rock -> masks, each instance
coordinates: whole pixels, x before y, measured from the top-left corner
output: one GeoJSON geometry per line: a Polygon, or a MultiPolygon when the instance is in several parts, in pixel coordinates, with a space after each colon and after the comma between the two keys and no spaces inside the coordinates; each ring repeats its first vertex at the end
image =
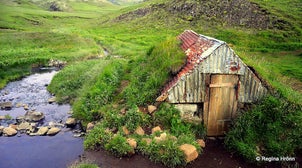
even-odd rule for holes
{"type": "Polygon", "coordinates": [[[56,127],[53,127],[49,129],[47,133],[47,135],[51,136],[55,135],[62,130],[60,130],[60,129],[56,127]]]}
{"type": "Polygon", "coordinates": [[[53,121],[49,122],[48,126],[49,124],[49,127],[55,127],[59,126],[60,127],[64,127],[64,124],[52,122],[53,121]]]}
{"type": "Polygon", "coordinates": [[[0,126],[0,135],[2,135],[4,127],[5,126],[0,126]]]}
{"type": "Polygon", "coordinates": [[[205,147],[205,143],[203,139],[197,139],[196,142],[198,143],[200,147],[204,148],[205,147]]]}
{"type": "Polygon", "coordinates": [[[169,137],[170,140],[177,141],[177,137],[176,137],[172,135],[169,137]]]}
{"type": "Polygon", "coordinates": [[[126,114],[127,109],[125,107],[121,109],[120,112],[120,113],[124,115],[125,114],[126,114]]]}
{"type": "Polygon", "coordinates": [[[149,105],[148,108],[148,112],[151,114],[158,109],[157,108],[157,107],[153,105],[149,105]]]}
{"type": "Polygon", "coordinates": [[[24,111],[25,110],[29,110],[29,108],[27,104],[23,104],[24,111]]]}
{"type": "Polygon", "coordinates": [[[9,127],[14,129],[17,130],[18,125],[12,124],[10,124],[9,127]]]}
{"type": "Polygon", "coordinates": [[[48,103],[50,103],[50,104],[55,102],[56,101],[56,97],[52,97],[48,99],[48,103]]]}
{"type": "Polygon", "coordinates": [[[144,143],[145,141],[148,146],[152,141],[152,139],[148,138],[142,138],[142,140],[144,143]]]}
{"type": "Polygon", "coordinates": [[[158,126],[153,128],[152,127],[152,132],[151,130],[152,134],[158,131],[160,131],[161,133],[162,129],[158,126]]]}
{"type": "Polygon", "coordinates": [[[66,114],[73,114],[73,110],[71,110],[66,114]]]}
{"type": "Polygon", "coordinates": [[[166,133],[162,133],[159,137],[154,137],[155,142],[158,143],[162,141],[165,141],[167,138],[167,134],[166,133]]]}
{"type": "Polygon", "coordinates": [[[18,116],[16,119],[17,123],[21,123],[25,121],[25,117],[23,116],[18,116]]]}
{"type": "Polygon", "coordinates": [[[5,120],[6,119],[5,116],[0,116],[0,120],[5,120]]]}
{"type": "Polygon", "coordinates": [[[3,129],[3,134],[6,136],[13,136],[17,134],[17,130],[14,130],[16,129],[9,127],[7,127],[3,129]]]}
{"type": "Polygon", "coordinates": [[[42,112],[30,111],[26,112],[26,113],[24,117],[26,118],[24,119],[28,121],[32,122],[30,121],[36,122],[41,120],[44,119],[45,116],[44,115],[42,112]]]}
{"type": "Polygon", "coordinates": [[[184,152],[185,158],[185,159],[187,163],[192,161],[196,159],[198,157],[198,153],[196,147],[190,144],[184,144],[180,146],[179,149],[184,152]]]}
{"type": "Polygon", "coordinates": [[[8,89],[7,91],[6,89],[4,92],[4,95],[8,95],[9,93],[8,89]]]}
{"type": "Polygon", "coordinates": [[[2,102],[4,103],[0,103],[0,108],[3,110],[8,110],[12,109],[12,105],[13,107],[12,102],[2,102]]]}
{"type": "Polygon", "coordinates": [[[29,125],[31,124],[27,122],[23,122],[17,126],[17,130],[25,130],[29,129],[31,125],[29,125]]]}
{"type": "Polygon", "coordinates": [[[130,133],[128,129],[127,130],[126,126],[123,126],[122,128],[123,132],[125,135],[129,135],[130,133]]]}
{"type": "Polygon", "coordinates": [[[27,129],[26,133],[28,134],[33,133],[37,131],[37,129],[36,125],[33,125],[33,123],[30,123],[30,127],[27,129]]]}
{"type": "Polygon", "coordinates": [[[94,127],[95,125],[91,122],[89,123],[88,123],[86,128],[86,132],[90,132],[94,127]]]}
{"type": "Polygon", "coordinates": [[[17,103],[16,106],[16,108],[19,108],[23,106],[23,104],[21,103],[17,103]]]}
{"type": "Polygon", "coordinates": [[[77,133],[73,134],[73,137],[77,137],[76,138],[85,136],[85,133],[83,132],[79,132],[81,133],[77,133]]]}
{"type": "Polygon", "coordinates": [[[136,134],[140,135],[144,135],[145,133],[145,131],[141,128],[143,127],[138,126],[136,130],[135,131],[136,134]]]}
{"type": "Polygon", "coordinates": [[[136,140],[132,138],[128,138],[127,141],[130,146],[134,149],[136,149],[137,145],[137,144],[136,140]]]}
{"type": "Polygon", "coordinates": [[[68,127],[72,127],[76,125],[76,123],[77,123],[75,118],[68,118],[65,123],[67,126],[68,127]]]}
{"type": "Polygon", "coordinates": [[[40,127],[36,134],[40,136],[42,136],[46,134],[47,133],[48,133],[49,128],[47,127],[40,127]]]}

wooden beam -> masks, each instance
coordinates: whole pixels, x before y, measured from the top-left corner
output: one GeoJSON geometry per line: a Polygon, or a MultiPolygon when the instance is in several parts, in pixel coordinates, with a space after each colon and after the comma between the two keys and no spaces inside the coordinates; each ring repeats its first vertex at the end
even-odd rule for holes
{"type": "Polygon", "coordinates": [[[223,87],[234,87],[234,84],[230,83],[220,83],[218,84],[210,84],[210,88],[223,87]]]}

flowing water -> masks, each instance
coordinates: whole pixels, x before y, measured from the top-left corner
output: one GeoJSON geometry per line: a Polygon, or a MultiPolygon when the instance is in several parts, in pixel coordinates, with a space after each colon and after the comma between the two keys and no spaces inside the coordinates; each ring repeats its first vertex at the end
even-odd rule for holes
{"type": "MultiPolygon", "coordinates": [[[[0,136],[0,168],[33,168],[37,167],[50,168],[58,168],[65,167],[78,158],[83,152],[83,139],[74,137],[71,129],[62,127],[60,132],[54,136],[31,136],[19,133],[13,137],[8,137],[0,136]]],[[[44,113],[45,119],[41,122],[39,122],[39,126],[43,125],[47,126],[50,122],[62,125],[70,115],[70,105],[59,105],[55,103],[49,104],[47,100],[53,96],[48,92],[46,88],[57,71],[52,70],[48,72],[36,73],[31,75],[19,81],[11,82],[4,88],[0,92],[0,102],[11,102],[13,106],[11,110],[0,110],[0,116],[6,116],[12,120],[0,120],[0,125],[7,127],[9,124],[13,124],[16,122],[15,118],[19,116],[23,116],[26,112],[23,105],[28,106],[29,110],[35,110],[44,113]]]]}

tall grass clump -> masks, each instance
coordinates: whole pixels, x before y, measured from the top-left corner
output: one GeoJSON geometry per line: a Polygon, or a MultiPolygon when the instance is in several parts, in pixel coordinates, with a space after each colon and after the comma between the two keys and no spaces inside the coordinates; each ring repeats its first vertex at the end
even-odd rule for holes
{"type": "Polygon", "coordinates": [[[81,90],[84,86],[85,85],[91,85],[97,78],[102,71],[103,69],[110,61],[106,60],[88,60],[90,61],[85,61],[79,62],[69,65],[57,74],[55,76],[52,80],[50,85],[48,86],[48,90],[56,95],[57,101],[60,103],[73,103],[77,96],[78,97],[81,92],[81,90]]]}
{"type": "Polygon", "coordinates": [[[166,103],[165,103],[160,106],[160,107],[158,111],[154,114],[154,124],[157,125],[161,125],[166,129],[170,131],[173,135],[178,137],[179,136],[185,135],[189,137],[200,138],[204,138],[206,135],[206,130],[203,124],[199,124],[186,122],[181,119],[181,116],[179,110],[178,110],[174,107],[166,103]]]}
{"type": "Polygon", "coordinates": [[[168,79],[170,74],[178,71],[180,67],[183,63],[185,59],[185,54],[180,48],[180,41],[175,38],[171,38],[167,40],[154,47],[151,47],[146,56],[131,63],[130,66],[134,67],[131,72],[130,81],[131,81],[128,87],[124,90],[124,95],[127,102],[129,106],[136,105],[144,105],[149,102],[153,102],[158,94],[160,89],[168,79]]]}
{"type": "Polygon", "coordinates": [[[74,103],[73,108],[75,118],[76,117],[87,121],[91,121],[97,119],[99,115],[99,109],[104,105],[108,104],[113,101],[113,98],[122,78],[124,71],[123,72],[124,67],[122,63],[118,61],[115,61],[105,67],[102,71],[98,76],[96,80],[88,86],[86,86],[81,89],[81,93],[78,98],[74,103]]]}
{"type": "Polygon", "coordinates": [[[265,99],[251,111],[246,112],[236,119],[230,132],[227,134],[225,142],[227,147],[241,155],[250,162],[255,162],[256,156],[272,156],[276,157],[289,156],[295,156],[298,152],[302,150],[300,143],[302,142],[302,106],[290,103],[284,99],[280,99],[270,96],[265,99]]]}

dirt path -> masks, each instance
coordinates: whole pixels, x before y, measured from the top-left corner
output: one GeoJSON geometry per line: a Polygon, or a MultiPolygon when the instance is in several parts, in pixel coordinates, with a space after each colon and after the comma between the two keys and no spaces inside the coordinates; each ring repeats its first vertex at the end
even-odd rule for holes
{"type": "MultiPolygon", "coordinates": [[[[186,166],[186,168],[199,168],[203,167],[210,168],[215,168],[219,167],[228,168],[253,168],[258,166],[247,163],[241,158],[239,156],[233,155],[225,149],[224,149],[222,140],[206,140],[206,146],[202,155],[198,159],[191,163],[186,166]]],[[[80,160],[94,163],[98,164],[102,168],[139,168],[143,167],[148,168],[164,168],[165,166],[161,164],[152,162],[146,157],[139,155],[135,155],[129,158],[116,158],[109,153],[103,150],[99,151],[85,151],[84,154],[80,160]]],[[[282,167],[276,163],[271,163],[258,167],[273,168],[282,167]]],[[[300,156],[297,161],[302,165],[302,159],[300,156]]]]}

